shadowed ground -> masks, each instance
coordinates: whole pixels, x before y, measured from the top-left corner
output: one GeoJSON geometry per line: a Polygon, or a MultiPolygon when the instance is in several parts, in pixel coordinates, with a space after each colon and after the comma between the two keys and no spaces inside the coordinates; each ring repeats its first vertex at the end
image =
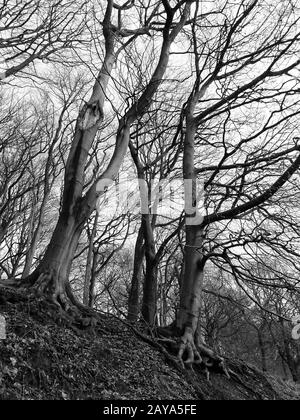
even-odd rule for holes
{"type": "Polygon", "coordinates": [[[117,399],[196,399],[219,400],[263,399],[267,400],[282,399],[300,399],[300,390],[295,386],[286,384],[282,381],[265,375],[255,368],[238,361],[227,361],[228,367],[233,373],[230,380],[224,375],[211,373],[211,382],[208,382],[204,372],[183,371],[168,362],[164,354],[152,345],[147,343],[130,328],[117,319],[103,315],[97,326],[84,328],[63,314],[59,314],[55,308],[44,301],[25,297],[20,292],[1,290],[0,313],[5,316],[7,323],[7,340],[0,342],[0,399],[117,399]]]}

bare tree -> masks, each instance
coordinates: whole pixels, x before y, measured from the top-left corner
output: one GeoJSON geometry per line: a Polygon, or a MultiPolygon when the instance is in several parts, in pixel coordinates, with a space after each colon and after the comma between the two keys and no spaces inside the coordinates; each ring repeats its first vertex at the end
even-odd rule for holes
{"type": "MultiPolygon", "coordinates": [[[[195,163],[196,153],[201,142],[211,144],[209,136],[204,136],[215,126],[223,128],[223,133],[214,145],[224,147],[224,154],[216,154],[220,159],[217,165],[212,168],[201,168],[202,173],[207,172],[207,178],[204,183],[206,192],[226,167],[226,161],[230,161],[235,153],[243,151],[243,146],[256,139],[264,144],[269,141],[269,132],[293,119],[297,113],[294,88],[284,86],[296,84],[293,73],[300,65],[296,50],[299,43],[299,33],[296,28],[298,17],[292,4],[288,10],[285,4],[279,12],[272,7],[267,9],[274,19],[273,25],[266,32],[266,26],[269,22],[254,24],[260,20],[261,6],[258,1],[243,2],[229,12],[226,6],[215,14],[220,13],[220,19],[216,19],[215,30],[219,33],[205,44],[201,41],[203,33],[201,23],[200,2],[197,2],[194,19],[190,29],[193,46],[196,81],[185,108],[185,115],[184,176],[186,187],[186,236],[184,281],[181,287],[180,309],[177,320],[177,327],[184,333],[178,356],[182,359],[184,354],[188,355],[185,361],[188,364],[201,360],[199,349],[207,353],[206,347],[201,347],[201,338],[197,338],[205,264],[214,254],[205,254],[204,241],[209,229],[217,225],[241,218],[270,201],[298,170],[300,165],[299,154],[286,165],[280,175],[277,170],[277,179],[272,179],[267,187],[254,189],[252,173],[245,169],[239,177],[240,182],[235,191],[228,182],[224,183],[225,193],[220,201],[213,198],[210,205],[208,196],[206,206],[208,214],[203,216],[198,213],[197,180],[195,163]],[[241,131],[238,141],[230,140],[229,122],[233,124],[239,112],[254,103],[263,103],[267,101],[270,105],[270,115],[266,122],[261,118],[261,125],[253,136],[241,131]],[[285,116],[277,118],[278,102],[280,114],[285,116]],[[273,89],[275,83],[279,84],[277,89],[273,89]],[[257,24],[262,30],[257,31],[257,24]]],[[[292,156],[300,152],[297,141],[293,149],[287,146],[282,156],[292,156]]],[[[287,142],[295,139],[294,127],[291,122],[287,142]]],[[[228,261],[226,250],[219,256],[228,261]]],[[[236,160],[231,164],[236,170],[239,165],[236,160]]],[[[243,165],[249,168],[248,157],[243,165]]],[[[273,162],[278,158],[275,153],[273,162]]],[[[258,185],[257,177],[254,185],[258,185]]]]}
{"type": "Polygon", "coordinates": [[[121,18],[118,26],[113,26],[114,10],[124,12],[128,10],[128,5],[118,6],[112,1],[108,1],[103,23],[103,29],[106,50],[103,64],[95,84],[91,98],[80,112],[77,122],[73,140],[65,172],[63,201],[60,216],[52,238],[41,263],[31,276],[27,280],[28,284],[35,287],[41,291],[50,292],[53,300],[59,305],[68,306],[68,298],[75,302],[68,286],[68,278],[73,258],[84,226],[96,206],[98,197],[106,191],[108,184],[116,178],[127,150],[130,137],[130,129],[133,123],[146,112],[162,81],[168,65],[171,46],[189,18],[189,13],[192,1],[180,2],[172,9],[167,1],[160,5],[156,5],[150,10],[146,8],[147,16],[142,28],[134,32],[123,30],[121,18]],[[125,50],[126,43],[117,52],[116,48],[118,41],[128,37],[130,42],[134,41],[138,35],[149,32],[149,26],[153,19],[162,14],[165,18],[162,43],[159,58],[152,76],[141,94],[120,120],[116,138],[115,150],[108,166],[104,172],[96,177],[95,181],[88,190],[84,192],[84,180],[86,163],[95,137],[103,121],[104,115],[104,105],[106,98],[108,84],[111,79],[113,68],[119,55],[125,50]]]}

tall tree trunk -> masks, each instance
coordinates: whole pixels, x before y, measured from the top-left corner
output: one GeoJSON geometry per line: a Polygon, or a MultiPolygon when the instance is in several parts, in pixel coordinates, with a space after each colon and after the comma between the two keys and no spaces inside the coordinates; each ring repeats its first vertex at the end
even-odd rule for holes
{"type": "Polygon", "coordinates": [[[263,336],[263,332],[259,329],[257,330],[259,346],[261,354],[261,358],[262,368],[264,372],[267,372],[267,361],[265,345],[263,336]]]}
{"type": "Polygon", "coordinates": [[[89,295],[88,304],[89,308],[94,308],[95,304],[95,300],[96,296],[95,292],[96,286],[96,274],[99,256],[97,252],[94,249],[93,255],[93,259],[91,271],[91,276],[89,288],[89,295]]]}
{"type": "Polygon", "coordinates": [[[148,214],[144,214],[142,217],[142,222],[143,234],[145,242],[146,270],[144,282],[143,293],[142,316],[144,321],[150,326],[154,326],[156,322],[157,308],[157,276],[158,266],[156,258],[155,242],[154,237],[153,228],[151,222],[151,216],[148,214]]]}
{"type": "Polygon", "coordinates": [[[91,281],[94,257],[94,243],[97,232],[97,228],[99,216],[98,212],[97,210],[95,217],[91,234],[89,240],[89,246],[88,251],[86,268],[85,277],[84,287],[83,298],[83,304],[87,306],[89,306],[89,301],[91,281]]]}
{"type": "Polygon", "coordinates": [[[131,322],[138,322],[140,300],[139,299],[140,293],[143,263],[145,255],[144,241],[143,230],[142,225],[139,230],[138,236],[136,241],[134,259],[133,276],[132,274],[131,286],[129,295],[128,306],[128,320],[131,322]]]}
{"type": "Polygon", "coordinates": [[[204,275],[204,259],[202,245],[203,247],[203,231],[198,211],[197,183],[194,164],[195,154],[195,144],[196,126],[192,117],[194,106],[192,102],[187,112],[186,125],[186,132],[184,148],[183,170],[185,187],[185,210],[186,232],[186,240],[184,260],[184,274],[182,283],[180,289],[180,304],[177,319],[177,327],[182,333],[182,341],[179,352],[179,358],[183,363],[183,355],[187,352],[188,356],[185,363],[191,364],[197,359],[202,359],[196,346],[198,326],[201,308],[202,294],[204,275]]]}
{"type": "MultiPolygon", "coordinates": [[[[163,277],[161,276],[160,275],[161,281],[160,288],[160,299],[159,318],[159,326],[162,327],[167,325],[167,293],[164,287],[163,280],[162,281],[163,277]]],[[[168,278],[166,277],[165,277],[166,279],[168,278]]]]}
{"type": "Polygon", "coordinates": [[[183,331],[186,329],[194,335],[197,330],[201,306],[202,292],[204,273],[204,267],[202,253],[203,233],[202,229],[198,229],[194,226],[186,226],[186,233],[185,261],[183,282],[180,291],[180,306],[177,321],[177,327],[183,331]]]}
{"type": "MultiPolygon", "coordinates": [[[[140,189],[142,216],[140,234],[142,235],[139,239],[140,241],[144,240],[143,258],[146,257],[146,270],[143,287],[142,318],[145,323],[151,326],[155,326],[157,311],[157,274],[158,264],[156,260],[156,254],[154,234],[155,216],[151,216],[149,204],[149,192],[145,174],[145,170],[138,155],[138,151],[130,141],[129,146],[133,160],[135,163],[137,171],[140,189]]],[[[140,267],[142,270],[142,265],[140,267]]]]}
{"type": "MultiPolygon", "coordinates": [[[[92,95],[89,102],[85,104],[78,117],[73,140],[65,171],[62,207],[56,227],[43,259],[35,271],[27,280],[42,292],[50,292],[55,303],[59,305],[68,306],[67,291],[67,284],[73,258],[75,254],[79,239],[85,224],[95,209],[97,198],[96,194],[85,199],[83,193],[85,174],[85,167],[93,142],[103,120],[104,115],[103,108],[106,99],[105,95],[115,60],[114,52],[115,44],[115,37],[111,30],[111,18],[113,10],[113,2],[109,0],[107,6],[103,26],[106,43],[106,53],[102,67],[95,83],[92,95]]],[[[122,137],[128,133],[123,124],[119,129],[117,141],[122,142],[122,137]]],[[[116,166],[121,165],[121,158],[113,156],[110,166],[116,166]]]]}
{"type": "Polygon", "coordinates": [[[200,319],[204,278],[204,270],[206,261],[206,257],[203,252],[204,228],[204,217],[200,214],[198,206],[199,199],[196,173],[195,168],[195,140],[197,129],[197,122],[193,115],[197,104],[201,95],[199,91],[190,97],[185,111],[186,123],[186,132],[184,140],[183,172],[185,195],[185,221],[186,239],[184,261],[184,275],[180,286],[180,304],[177,316],[176,323],[177,330],[181,332],[181,342],[178,355],[179,361],[188,365],[193,365],[194,362],[203,363],[207,366],[205,360],[208,359],[210,365],[214,365],[228,375],[222,358],[215,355],[214,351],[205,345],[201,336],[200,319]]]}
{"type": "Polygon", "coordinates": [[[55,302],[58,303],[65,303],[66,299],[65,292],[72,261],[74,257],[79,239],[85,224],[95,207],[87,207],[82,199],[82,192],[84,181],[84,176],[85,166],[89,151],[97,131],[99,122],[102,120],[102,111],[93,103],[85,107],[80,114],[78,120],[74,139],[67,164],[65,176],[65,183],[62,208],[57,225],[43,259],[33,275],[29,276],[29,280],[35,282],[42,283],[43,286],[37,285],[41,290],[45,291],[49,286],[55,302]],[[56,301],[59,296],[60,302],[56,301]]]}
{"type": "Polygon", "coordinates": [[[280,325],[283,339],[284,348],[285,358],[286,361],[292,376],[294,382],[298,383],[300,380],[297,363],[296,362],[290,349],[289,338],[288,340],[287,334],[285,328],[284,322],[281,318],[279,321],[280,325]]]}

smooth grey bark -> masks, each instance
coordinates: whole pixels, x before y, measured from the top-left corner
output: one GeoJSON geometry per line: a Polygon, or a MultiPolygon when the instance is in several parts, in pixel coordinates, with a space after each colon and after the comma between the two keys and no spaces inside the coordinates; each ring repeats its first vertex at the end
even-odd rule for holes
{"type": "Polygon", "coordinates": [[[151,222],[151,215],[145,213],[142,217],[142,226],[145,245],[146,270],[144,282],[143,293],[142,316],[144,322],[152,327],[156,324],[157,308],[157,280],[158,262],[156,256],[155,242],[154,237],[153,228],[151,222]]]}
{"type": "Polygon", "coordinates": [[[133,273],[131,281],[131,285],[129,294],[128,305],[128,320],[131,322],[136,322],[138,321],[140,306],[140,297],[143,266],[145,255],[144,239],[142,225],[139,230],[138,236],[136,241],[134,257],[134,262],[133,273]]]}
{"type": "Polygon", "coordinates": [[[97,228],[99,217],[98,211],[97,210],[95,217],[91,234],[89,238],[89,245],[87,259],[85,277],[84,287],[83,298],[83,304],[90,307],[90,302],[94,299],[90,299],[91,287],[91,283],[93,275],[94,257],[94,243],[96,236],[97,232],[97,228]]]}

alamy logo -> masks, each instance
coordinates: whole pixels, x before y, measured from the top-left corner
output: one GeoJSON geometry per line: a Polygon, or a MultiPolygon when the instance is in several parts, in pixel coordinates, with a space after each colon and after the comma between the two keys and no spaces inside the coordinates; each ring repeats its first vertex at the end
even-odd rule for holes
{"type": "Polygon", "coordinates": [[[4,317],[5,316],[0,315],[0,340],[5,340],[6,338],[6,321],[4,317]]]}
{"type": "Polygon", "coordinates": [[[121,212],[123,214],[129,213],[132,214],[150,214],[173,219],[179,218],[185,212],[187,225],[200,225],[203,221],[205,214],[205,200],[204,181],[201,179],[194,180],[190,179],[153,179],[149,183],[142,179],[135,179],[126,174],[122,174],[115,182],[110,179],[101,179],[97,184],[97,192],[99,195],[98,207],[109,209],[109,214],[121,212]]]}
{"type": "Polygon", "coordinates": [[[292,338],[295,340],[299,340],[300,338],[300,314],[292,319],[292,324],[293,322],[294,327],[292,331],[292,338]]]}

